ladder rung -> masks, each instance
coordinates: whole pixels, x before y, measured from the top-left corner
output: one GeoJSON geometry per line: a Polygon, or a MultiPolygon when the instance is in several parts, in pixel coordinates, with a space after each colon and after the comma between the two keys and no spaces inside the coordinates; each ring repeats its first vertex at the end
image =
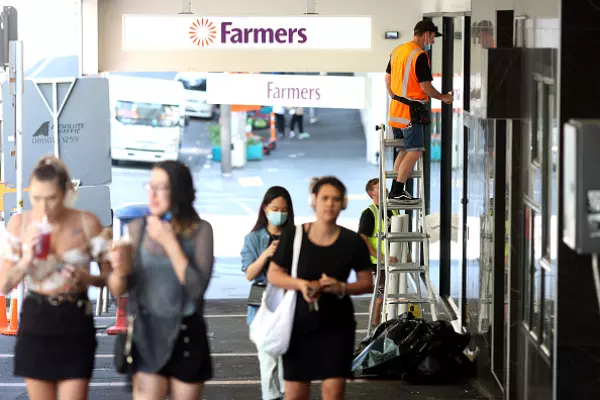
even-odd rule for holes
{"type": "Polygon", "coordinates": [[[388,298],[386,302],[388,304],[396,304],[419,303],[430,303],[428,298],[419,297],[417,293],[413,293],[405,294],[407,293],[399,294],[394,294],[388,293],[388,298]]]}
{"type": "MultiPolygon", "coordinates": [[[[385,178],[388,179],[392,179],[397,177],[397,172],[395,171],[386,171],[385,174],[385,178]]],[[[421,178],[422,176],[422,172],[418,171],[413,171],[409,177],[410,178],[421,178]]]]}
{"type": "Polygon", "coordinates": [[[387,209],[390,210],[419,210],[423,207],[423,203],[419,198],[419,201],[413,204],[408,204],[400,202],[393,201],[391,200],[387,200],[387,209]]]}
{"type": "Polygon", "coordinates": [[[404,147],[404,139],[384,139],[384,146],[391,147],[404,147]]]}
{"type": "Polygon", "coordinates": [[[423,304],[428,303],[430,302],[426,299],[413,300],[397,299],[399,300],[394,299],[390,299],[387,301],[387,305],[407,304],[423,304]]]}
{"type": "Polygon", "coordinates": [[[387,233],[384,237],[391,242],[420,242],[425,240],[429,237],[427,234],[419,232],[402,232],[400,233],[387,233]]]}
{"type": "Polygon", "coordinates": [[[391,264],[389,267],[389,273],[404,273],[417,272],[421,272],[425,271],[424,266],[417,265],[413,263],[401,263],[399,264],[391,264]]]}

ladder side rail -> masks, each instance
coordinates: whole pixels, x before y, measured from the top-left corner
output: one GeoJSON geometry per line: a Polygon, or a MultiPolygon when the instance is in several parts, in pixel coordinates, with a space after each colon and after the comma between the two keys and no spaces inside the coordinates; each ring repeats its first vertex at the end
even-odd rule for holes
{"type": "MultiPolygon", "coordinates": [[[[379,288],[379,284],[381,273],[381,249],[383,237],[382,232],[382,224],[379,224],[377,241],[378,245],[377,250],[377,260],[375,276],[375,280],[373,284],[373,294],[372,292],[367,333],[367,337],[371,337],[373,328],[372,328],[376,306],[379,288]]],[[[382,204],[385,203],[383,195],[385,192],[385,145],[384,141],[385,137],[385,125],[383,124],[379,126],[381,131],[380,136],[379,171],[379,196],[380,194],[378,207],[381,208],[382,204]]]]}
{"type": "MultiPolygon", "coordinates": [[[[384,248],[383,257],[384,258],[382,263],[385,276],[384,283],[384,291],[381,310],[381,322],[387,321],[387,300],[390,288],[390,276],[389,272],[390,268],[389,263],[389,245],[388,234],[389,230],[387,214],[388,212],[388,208],[387,195],[380,197],[380,203],[382,207],[379,211],[383,213],[383,222],[380,226],[381,236],[384,240],[383,241],[384,248]]],[[[383,159],[381,163],[380,182],[380,190],[386,187],[385,174],[386,170],[385,159],[383,159]]],[[[383,149],[385,150],[384,142],[387,137],[386,129],[383,129],[381,135],[381,144],[383,149]]],[[[379,265],[377,269],[382,269],[379,265]]]]}
{"type": "MultiPolygon", "coordinates": [[[[425,275],[425,283],[427,290],[431,313],[433,321],[437,321],[438,317],[435,303],[437,298],[437,296],[430,277],[430,241],[428,233],[426,238],[423,242],[423,255],[422,253],[425,275]]],[[[422,194],[423,202],[420,210],[422,215],[420,230],[425,234],[424,220],[426,213],[426,204],[425,197],[428,193],[425,193],[425,183],[423,178],[421,181],[420,190],[422,194]]],[[[422,170],[423,157],[420,158],[420,169],[422,170]]]]}

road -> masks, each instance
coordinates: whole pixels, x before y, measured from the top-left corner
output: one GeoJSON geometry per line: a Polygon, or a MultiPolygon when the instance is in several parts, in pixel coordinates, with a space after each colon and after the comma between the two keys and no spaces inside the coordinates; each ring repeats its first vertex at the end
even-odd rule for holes
{"type": "MultiPolygon", "coordinates": [[[[262,197],[268,186],[279,185],[286,187],[292,195],[297,222],[309,220],[314,216],[308,204],[308,183],[313,176],[336,175],[348,186],[349,205],[340,218],[341,224],[356,230],[360,213],[371,203],[364,191],[365,182],[378,175],[377,167],[366,163],[364,135],[358,112],[343,110],[322,110],[318,124],[306,126],[311,138],[306,140],[281,140],[274,152],[261,161],[248,163],[243,169],[236,169],[230,178],[221,177],[220,166],[209,158],[207,127],[210,122],[193,120],[184,136],[181,160],[191,168],[197,193],[196,207],[201,216],[212,224],[214,231],[216,260],[214,274],[207,293],[207,314],[213,352],[215,356],[215,382],[210,384],[205,399],[255,399],[259,397],[258,366],[254,349],[247,339],[244,299],[250,287],[240,271],[240,252],[244,237],[254,224],[262,197]]],[[[123,377],[116,375],[112,367],[113,338],[108,336],[100,328],[98,338],[99,345],[91,399],[130,399],[130,394],[125,390],[123,377]]],[[[146,196],[143,185],[149,178],[149,166],[136,164],[113,166],[113,181],[110,188],[112,207],[116,209],[124,204],[145,202],[146,196]]],[[[23,380],[12,377],[12,358],[14,338],[0,336],[0,399],[5,400],[26,398],[23,380]]],[[[408,393],[442,397],[439,393],[426,388],[411,389],[399,384],[386,385],[384,392],[366,388],[366,383],[356,382],[347,398],[354,399],[364,395],[380,397],[408,393]]],[[[366,326],[367,299],[358,299],[358,337],[362,339],[366,326]]],[[[96,319],[97,326],[108,326],[114,323],[114,306],[110,314],[96,319]]],[[[453,265],[453,292],[459,293],[459,266],[457,260],[453,265]]],[[[435,244],[432,248],[432,276],[435,286],[438,280],[436,249],[435,244]]],[[[454,398],[477,398],[467,387],[461,387],[454,398]]],[[[439,182],[433,179],[431,191],[439,190],[439,182]]],[[[432,202],[432,211],[439,210],[439,200],[432,202]]],[[[478,271],[473,270],[473,285],[478,282],[478,271]]],[[[455,184],[455,196],[460,194],[460,185],[455,184]]],[[[454,388],[442,389],[453,393],[454,388]]]]}

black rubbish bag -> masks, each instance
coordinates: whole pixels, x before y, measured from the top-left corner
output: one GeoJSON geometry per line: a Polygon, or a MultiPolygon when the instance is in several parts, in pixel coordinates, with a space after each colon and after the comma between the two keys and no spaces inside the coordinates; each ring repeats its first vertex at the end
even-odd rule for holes
{"type": "Polygon", "coordinates": [[[392,379],[404,379],[412,382],[431,383],[455,381],[471,374],[471,361],[462,354],[470,339],[470,335],[456,333],[450,323],[443,321],[428,322],[423,319],[415,318],[410,311],[379,326],[371,338],[364,341],[355,355],[352,368],[355,377],[362,377],[392,379]]]}

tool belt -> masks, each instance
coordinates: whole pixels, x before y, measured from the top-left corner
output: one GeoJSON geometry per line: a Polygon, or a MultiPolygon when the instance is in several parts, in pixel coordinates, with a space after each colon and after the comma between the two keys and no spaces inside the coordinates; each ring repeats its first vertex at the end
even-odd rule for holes
{"type": "Polygon", "coordinates": [[[45,302],[53,306],[58,306],[65,303],[70,303],[77,304],[78,307],[81,307],[87,304],[89,300],[87,293],[71,293],[59,294],[50,296],[34,292],[29,292],[27,297],[31,298],[39,302],[45,302]]]}
{"type": "Polygon", "coordinates": [[[417,101],[407,99],[394,94],[392,98],[397,101],[409,106],[410,112],[411,123],[425,125],[430,125],[431,121],[429,110],[427,104],[417,101]]]}

